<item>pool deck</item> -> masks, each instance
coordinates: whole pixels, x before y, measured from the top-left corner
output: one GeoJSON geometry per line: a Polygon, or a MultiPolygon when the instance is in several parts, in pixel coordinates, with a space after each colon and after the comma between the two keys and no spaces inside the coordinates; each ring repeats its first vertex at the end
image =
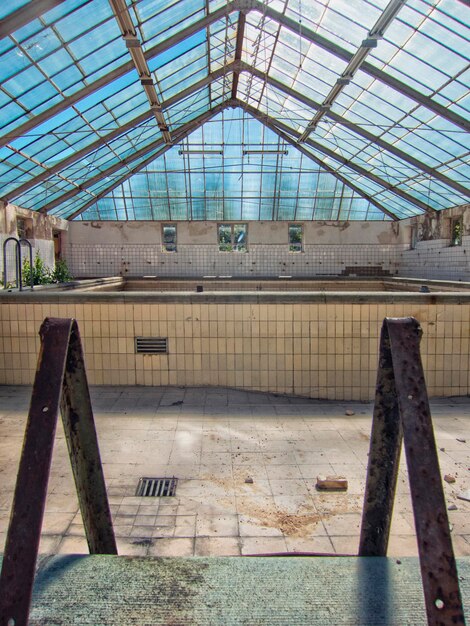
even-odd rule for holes
{"type": "MultiPolygon", "coordinates": [[[[372,403],[321,401],[283,395],[207,387],[193,388],[159,387],[100,386],[90,388],[119,554],[139,556],[230,556],[286,552],[357,553],[371,425],[372,403]],[[179,480],[175,497],[143,498],[134,494],[140,476],[176,476],[179,480]],[[349,487],[346,493],[324,493],[314,490],[317,475],[340,474],[348,479],[349,487]]],[[[470,397],[431,399],[431,406],[442,476],[452,475],[455,483],[443,482],[456,556],[470,556],[470,503],[456,497],[470,487],[470,397]]],[[[41,553],[88,553],[64,437],[59,420],[40,549],[41,553]]],[[[31,390],[28,386],[0,386],[0,552],[4,545],[31,390]]],[[[397,557],[418,555],[406,467],[402,454],[388,555],[397,557]]]]}
{"type": "Polygon", "coordinates": [[[398,304],[416,303],[423,304],[470,304],[470,282],[450,281],[395,277],[366,278],[362,277],[339,277],[295,278],[279,276],[277,280],[272,277],[251,279],[213,276],[196,278],[132,277],[115,277],[77,280],[60,285],[39,285],[32,288],[24,286],[22,291],[15,289],[0,289],[0,303],[35,303],[42,302],[52,304],[97,303],[169,303],[205,304],[216,303],[276,303],[283,304],[306,303],[350,303],[365,304],[369,303],[398,304]],[[420,288],[427,288],[430,292],[420,292],[420,288]]]}

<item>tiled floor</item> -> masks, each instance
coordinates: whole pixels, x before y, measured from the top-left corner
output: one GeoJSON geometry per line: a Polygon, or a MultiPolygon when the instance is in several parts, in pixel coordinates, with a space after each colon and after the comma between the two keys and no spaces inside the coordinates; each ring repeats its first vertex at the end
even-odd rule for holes
{"type": "MultiPolygon", "coordinates": [[[[371,404],[327,402],[217,388],[94,387],[91,395],[120,554],[156,555],[233,555],[293,551],[357,553],[372,411],[371,404]],[[140,476],[174,476],[179,478],[176,497],[142,498],[133,496],[140,476]],[[318,474],[342,474],[349,479],[348,493],[318,493],[314,485],[318,474]],[[355,413],[346,417],[347,408],[355,413]]],[[[470,487],[470,398],[434,399],[432,407],[442,473],[456,476],[455,484],[444,484],[448,505],[455,504],[458,510],[448,511],[456,555],[470,555],[470,503],[457,499],[455,495],[470,487]]],[[[40,550],[44,552],[77,553],[88,552],[62,430],[58,429],[40,550]]],[[[0,545],[3,549],[31,389],[26,387],[0,387],[0,545]]],[[[402,556],[418,554],[405,465],[401,465],[389,553],[402,556]]]]}

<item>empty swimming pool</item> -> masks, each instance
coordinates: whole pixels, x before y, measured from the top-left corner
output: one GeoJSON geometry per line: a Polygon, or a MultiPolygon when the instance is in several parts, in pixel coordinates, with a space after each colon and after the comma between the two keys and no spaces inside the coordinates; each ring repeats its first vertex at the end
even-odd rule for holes
{"type": "Polygon", "coordinates": [[[423,327],[422,353],[429,395],[469,395],[470,291],[467,284],[391,279],[376,281],[359,280],[309,281],[234,281],[209,279],[191,280],[126,280],[116,278],[80,281],[66,289],[55,288],[0,294],[0,314],[3,333],[0,356],[0,384],[30,384],[33,380],[39,347],[38,328],[45,317],[75,317],[78,321],[84,345],[89,382],[93,384],[202,386],[211,385],[341,400],[370,400],[374,394],[380,329],[384,317],[414,316],[423,327]],[[158,350],[143,352],[138,347],[158,345],[158,350]],[[431,292],[419,292],[425,285],[431,292]]]}

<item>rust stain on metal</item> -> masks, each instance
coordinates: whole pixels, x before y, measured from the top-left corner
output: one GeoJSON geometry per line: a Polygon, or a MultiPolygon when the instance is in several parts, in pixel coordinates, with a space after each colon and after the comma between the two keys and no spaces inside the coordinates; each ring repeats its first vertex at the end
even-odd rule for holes
{"type": "Polygon", "coordinates": [[[40,329],[41,346],[24,439],[0,579],[0,623],[27,626],[33,585],[58,415],[61,408],[64,427],[90,552],[117,554],[116,546],[101,464],[77,323],[72,319],[46,318],[40,329]]]}
{"type": "Polygon", "coordinates": [[[376,393],[359,553],[360,556],[382,556],[386,554],[394,499],[401,443],[403,439],[407,462],[427,615],[429,624],[465,624],[454,553],[450,533],[446,507],[419,346],[422,330],[415,318],[385,318],[382,329],[376,393]]]}

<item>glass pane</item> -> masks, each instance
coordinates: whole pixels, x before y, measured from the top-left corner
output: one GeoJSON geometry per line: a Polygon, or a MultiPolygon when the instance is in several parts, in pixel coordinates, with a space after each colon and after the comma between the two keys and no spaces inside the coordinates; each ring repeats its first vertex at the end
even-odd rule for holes
{"type": "Polygon", "coordinates": [[[289,252],[302,252],[302,225],[296,224],[291,224],[288,229],[289,237],[289,252]]]}
{"type": "Polygon", "coordinates": [[[247,224],[233,224],[233,250],[240,252],[247,252],[247,224]]]}
{"type": "Polygon", "coordinates": [[[225,252],[232,250],[232,226],[224,224],[219,224],[219,250],[225,252]]]}
{"type": "Polygon", "coordinates": [[[172,224],[164,224],[162,229],[163,231],[163,250],[167,252],[176,252],[176,225],[172,224]]]}

